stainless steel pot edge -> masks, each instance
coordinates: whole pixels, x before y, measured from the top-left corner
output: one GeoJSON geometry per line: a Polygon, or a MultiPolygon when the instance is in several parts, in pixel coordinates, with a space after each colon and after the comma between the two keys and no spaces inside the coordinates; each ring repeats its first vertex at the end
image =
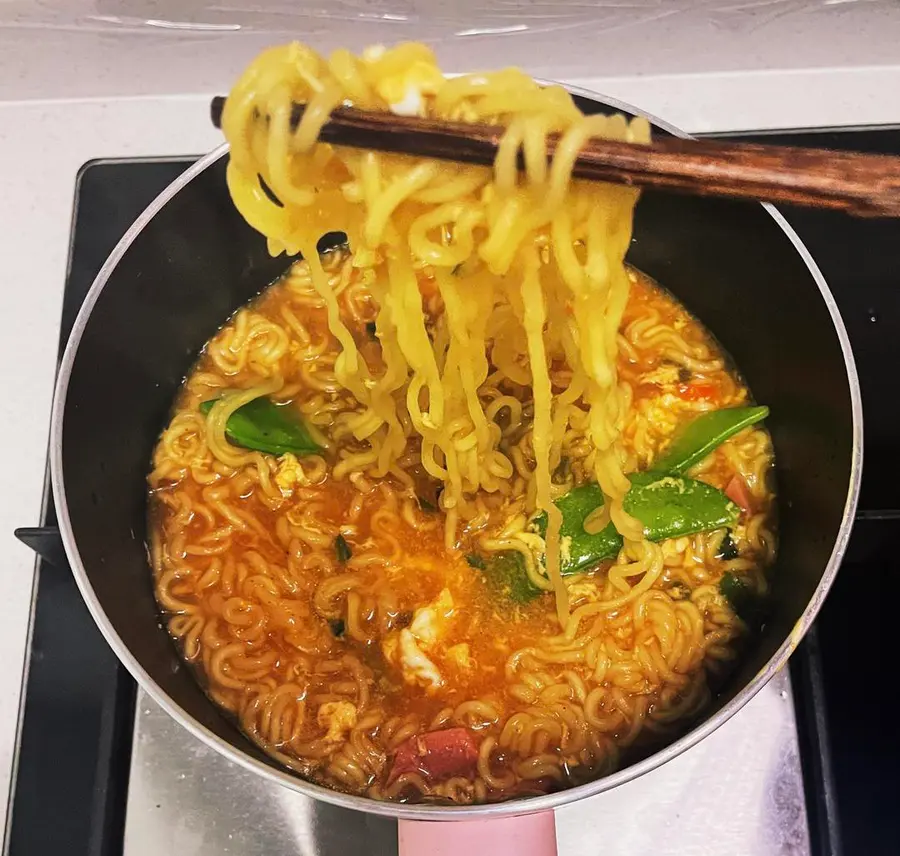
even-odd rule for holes
{"type": "MultiPolygon", "coordinates": [[[[674,758],[701,741],[734,715],[781,669],[815,617],[833,581],[849,539],[858,498],[862,467],[862,407],[858,377],[849,339],[835,301],[817,265],[795,232],[771,205],[763,206],[785,233],[809,269],[829,310],[844,356],[850,390],[853,421],[853,448],[851,475],[842,523],[828,564],[813,597],[793,631],[761,672],[729,703],[708,720],[677,741],[644,760],[607,777],[577,787],[544,796],[476,806],[448,807],[390,803],[346,794],[310,783],[287,771],[277,770],[244,754],[197,722],[166,695],[123,643],[106,616],[88,580],[71,528],[62,469],[62,431],[68,384],[79,343],[92,310],[109,277],[133,241],[157,212],[195,177],[227,153],[229,146],[225,143],[196,162],[154,200],[126,232],[100,270],[78,314],[61,362],[52,408],[50,442],[51,482],[62,540],[81,595],[105,639],[133,677],[163,710],[199,739],[235,763],[263,777],[312,798],[349,809],[409,820],[458,820],[528,814],[548,810],[604,792],[647,773],[674,758]]],[[[642,115],[655,125],[679,137],[690,137],[673,126],[620,101],[577,87],[567,87],[571,92],[635,115],[642,115]]]]}

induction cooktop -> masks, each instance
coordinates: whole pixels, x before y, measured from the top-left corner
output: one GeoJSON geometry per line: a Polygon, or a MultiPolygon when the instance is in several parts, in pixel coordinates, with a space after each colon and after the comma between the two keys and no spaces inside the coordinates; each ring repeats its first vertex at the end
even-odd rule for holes
{"type": "MultiPolygon", "coordinates": [[[[900,591],[900,560],[893,548],[900,521],[900,506],[895,488],[898,407],[893,370],[900,357],[900,221],[853,220],[834,213],[784,209],[821,268],[845,319],[859,369],[865,412],[865,467],[857,524],[841,572],[816,624],[792,659],[789,672],[777,676],[747,707],[711,737],[666,766],[614,791],[560,810],[557,815],[560,854],[787,856],[858,854],[873,856],[900,853],[900,817],[894,796],[900,759],[893,709],[883,694],[893,683],[894,602],[900,591]]],[[[37,594],[6,846],[11,856],[155,856],[164,851],[186,856],[273,854],[396,854],[396,826],[392,821],[325,806],[259,779],[218,756],[176,724],[137,688],[98,633],[77,591],[58,538],[54,508],[48,490],[43,527],[18,532],[39,553],[37,594]]],[[[92,161],[78,175],[70,258],[62,311],[61,349],[93,278],[113,246],[144,207],[195,158],[92,161]]],[[[774,142],[900,153],[900,129],[852,129],[765,135],[774,142]]]]}

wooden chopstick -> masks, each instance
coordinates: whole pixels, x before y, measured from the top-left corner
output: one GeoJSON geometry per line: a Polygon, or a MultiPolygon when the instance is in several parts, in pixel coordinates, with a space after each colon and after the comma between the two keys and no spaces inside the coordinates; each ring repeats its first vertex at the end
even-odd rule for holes
{"type": "MultiPolygon", "coordinates": [[[[900,157],[818,149],[665,137],[645,146],[594,138],[580,153],[573,170],[575,177],[697,195],[791,204],[838,210],[857,216],[900,217],[900,157]]],[[[504,129],[500,126],[441,121],[342,107],[334,111],[319,137],[330,144],[485,165],[492,164],[504,129]]],[[[219,128],[225,99],[217,96],[211,103],[212,122],[219,128]]],[[[291,118],[298,123],[304,108],[297,104],[291,118]]],[[[548,156],[552,156],[557,137],[548,138],[548,156]]]]}

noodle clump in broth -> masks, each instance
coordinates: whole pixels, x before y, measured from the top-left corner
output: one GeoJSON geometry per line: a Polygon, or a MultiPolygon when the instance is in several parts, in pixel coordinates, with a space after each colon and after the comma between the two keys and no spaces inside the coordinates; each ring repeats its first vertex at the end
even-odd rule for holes
{"type": "Polygon", "coordinates": [[[688,461],[678,434],[698,415],[727,409],[750,414],[750,393],[707,332],[668,293],[625,264],[637,192],[630,188],[571,180],[572,162],[590,136],[647,143],[649,125],[619,116],[584,116],[561,87],[542,87],[516,69],[444,79],[429,49],[417,44],[323,57],[296,43],[266,51],[247,69],[226,102],[222,125],[232,149],[226,175],[235,206],[277,253],[299,256],[285,275],[221,327],[186,380],[155,452],[150,480],[152,549],[157,596],[185,658],[195,665],[209,693],[270,755],[318,783],[375,798],[473,803],[541,793],[589,780],[615,769],[627,747],[646,752],[688,725],[736,659],[749,625],[734,612],[732,592],[759,600],[775,550],[771,444],[765,428],[747,421],[688,461]],[[319,130],[333,108],[343,105],[506,126],[493,169],[319,144],[319,130]],[[346,245],[319,255],[318,241],[332,231],[346,234],[346,245]],[[664,500],[682,504],[681,528],[665,518],[664,500]],[[549,133],[561,135],[552,161],[546,159],[549,133]]]}

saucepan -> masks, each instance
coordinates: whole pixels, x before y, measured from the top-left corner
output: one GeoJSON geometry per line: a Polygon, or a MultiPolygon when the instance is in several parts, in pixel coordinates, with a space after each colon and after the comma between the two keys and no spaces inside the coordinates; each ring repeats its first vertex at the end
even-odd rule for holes
{"type": "MultiPolygon", "coordinates": [[[[494,804],[458,807],[381,802],[325,789],[288,771],[250,742],[210,700],[181,661],[162,624],[153,594],[146,545],[146,476],[152,451],[179,385],[205,343],[228,316],[286,270],[288,259],[269,257],[265,240],[244,222],[231,203],[225,183],[226,145],[199,160],[152,203],[124,236],[100,272],[77,319],[61,365],[53,413],[51,444],[52,482],[64,545],[83,597],[111,647],[147,693],[191,733],[229,759],[271,781],[328,803],[400,819],[400,849],[406,853],[485,852],[546,854],[556,852],[552,808],[601,793],[653,770],[699,742],[734,715],[784,664],[817,613],[837,571],[849,537],[861,479],[862,423],[860,392],[848,338],[835,302],[812,258],[785,220],[770,206],[647,192],[638,205],[629,262],[665,285],[714,332],[742,370],[757,398],[771,407],[769,425],[776,451],[781,550],[772,577],[772,612],[742,664],[702,718],[678,741],[604,778],[559,792],[494,804]]],[[[637,110],[588,93],[574,92],[586,112],[637,110]]],[[[679,132],[649,116],[659,134],[679,132]]]]}

